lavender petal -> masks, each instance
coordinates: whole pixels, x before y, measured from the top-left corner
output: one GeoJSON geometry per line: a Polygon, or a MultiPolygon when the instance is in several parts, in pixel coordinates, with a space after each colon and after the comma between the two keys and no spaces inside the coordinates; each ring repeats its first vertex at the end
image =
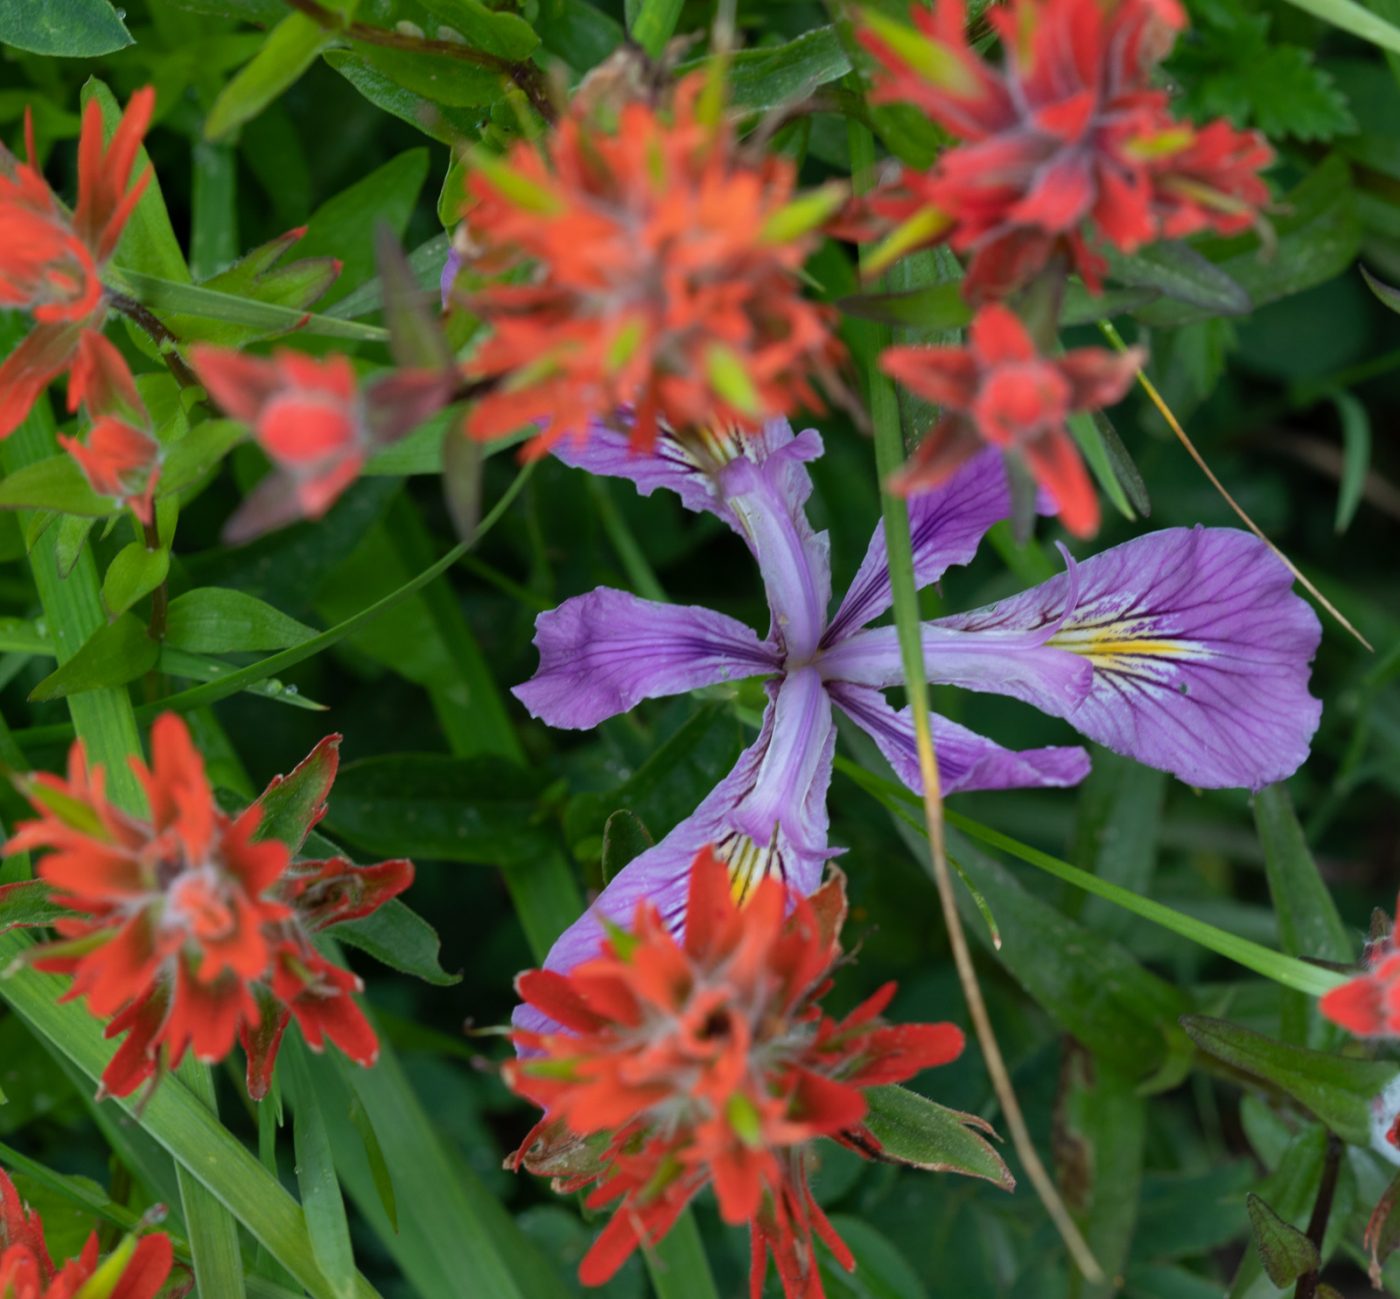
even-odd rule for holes
{"type": "Polygon", "coordinates": [[[557,728],[585,729],[631,708],[644,699],[681,693],[706,685],[774,672],[781,666],[777,651],[741,622],[706,608],[660,604],[605,586],[568,601],[537,618],[535,643],[540,653],[540,667],[532,678],[512,691],[534,716],[557,728]]]}

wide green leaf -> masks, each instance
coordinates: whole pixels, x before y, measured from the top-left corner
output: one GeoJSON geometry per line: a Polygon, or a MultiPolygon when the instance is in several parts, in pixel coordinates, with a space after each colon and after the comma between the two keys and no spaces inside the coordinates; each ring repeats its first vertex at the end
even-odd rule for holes
{"type": "Polygon", "coordinates": [[[233,589],[206,587],[187,592],[171,601],[168,609],[165,638],[167,644],[182,650],[206,653],[228,653],[278,650],[302,644],[316,635],[315,631],[252,595],[233,589]]]}
{"type": "Polygon", "coordinates": [[[539,779],[524,769],[491,757],[466,759],[430,754],[403,754],[368,759],[347,765],[341,772],[327,822],[333,833],[372,853],[387,855],[507,866],[551,850],[550,830],[536,822],[535,804],[540,791],[539,779]]]}
{"type": "Polygon", "coordinates": [[[130,542],[113,559],[104,576],[102,587],[103,602],[111,616],[115,617],[123,613],[139,600],[152,592],[166,580],[170,564],[170,551],[164,547],[152,550],[142,542],[130,542]]]}
{"type": "Polygon", "coordinates": [[[444,987],[459,984],[463,975],[447,973],[440,964],[441,939],[430,924],[400,900],[392,898],[368,916],[334,926],[332,932],[337,940],[358,948],[390,968],[436,986],[444,987]]]}
{"type": "Polygon", "coordinates": [[[1199,1049],[1246,1075],[1259,1079],[1292,1097],[1346,1141],[1363,1146],[1370,1144],[1370,1103],[1400,1072],[1395,1063],[1339,1057],[1282,1042],[1223,1020],[1200,1016],[1185,1016],[1181,1024],[1199,1049]]]}
{"type": "Polygon", "coordinates": [[[119,512],[121,508],[111,498],[100,496],[93,492],[76,461],[66,453],[45,457],[7,474],[0,484],[0,508],[53,510],[66,514],[97,518],[110,516],[119,512]]]}
{"type": "Polygon", "coordinates": [[[1321,1262],[1317,1245],[1303,1233],[1284,1220],[1258,1195],[1250,1194],[1246,1201],[1254,1242],[1270,1281],[1281,1289],[1293,1284],[1305,1274],[1316,1270],[1321,1262]]]}
{"type": "Polygon", "coordinates": [[[153,668],[159,656],[159,644],[150,637],[144,624],[132,614],[128,613],[95,632],[73,656],[33,688],[29,697],[36,701],[51,700],[98,689],[125,685],[153,668]]]}
{"type": "Polygon", "coordinates": [[[1228,274],[1188,245],[1172,241],[1154,243],[1133,254],[1120,253],[1107,245],[1104,250],[1111,277],[1122,285],[1132,288],[1155,290],[1166,298],[1202,309],[1214,315],[1245,315],[1251,308],[1250,294],[1228,274]]]}
{"type": "Polygon", "coordinates": [[[994,1132],[984,1120],[940,1105],[902,1086],[879,1086],[865,1092],[869,1109],[864,1123],[880,1145],[875,1157],[927,1171],[951,1172],[992,1182],[1003,1190],[1011,1191],[1016,1184],[1004,1161],[985,1138],[994,1132]]]}
{"type": "Polygon", "coordinates": [[[109,0],[6,0],[0,7],[0,43],[33,53],[70,58],[94,57],[111,53],[133,43],[133,39],[109,0]]]}

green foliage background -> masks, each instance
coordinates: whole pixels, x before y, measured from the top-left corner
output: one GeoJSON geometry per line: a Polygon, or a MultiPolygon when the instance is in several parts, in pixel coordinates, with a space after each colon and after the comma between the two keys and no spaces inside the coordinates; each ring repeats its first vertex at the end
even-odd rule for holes
{"type": "MultiPolygon", "coordinates": [[[[363,1075],[292,1046],[280,1075],[284,1108],[247,1111],[233,1073],[216,1078],[225,1136],[175,1082],[139,1122],[92,1100],[84,1063],[105,1058],[85,1016],[50,1017],[51,988],[28,974],[0,985],[0,1158],[74,1249],[96,1213],[113,1226],[161,1200],[185,1239],[198,1222],[169,1151],[213,1152],[239,1232],[248,1292],[520,1299],[575,1294],[573,1268],[594,1231],[578,1205],[500,1167],[532,1119],[482,1064],[504,1045],[460,1029],[506,1022],[512,983],[599,884],[607,816],[626,807],[659,839],[733,763],[760,695],[752,685],[646,706],[584,735],[534,725],[504,691],[534,671],[533,616],[604,582],[764,621],[762,594],[747,552],[714,521],[544,461],[480,545],[432,582],[264,685],[189,714],[217,784],[244,799],[337,729],[347,762],[322,833],[356,855],[412,854],[420,874],[408,901],[441,935],[441,965],[462,978],[434,985],[352,953],[388,1048],[379,1069],[363,1075]],[[308,1204],[309,1235],[295,1226],[246,1147],[308,1204]],[[360,1282],[337,1253],[337,1180],[344,1189],[360,1282]]],[[[1241,505],[1367,635],[1371,654],[1329,622],[1312,687],[1326,705],[1312,760],[1289,785],[1302,837],[1281,794],[1201,793],[1100,751],[1081,791],[960,796],[953,810],[1234,935],[1295,955],[1352,961],[1375,906],[1391,907],[1400,863],[1400,453],[1400,324],[1357,272],[1400,281],[1400,138],[1395,56],[1286,3],[1193,0],[1194,27],[1168,66],[1187,111],[1259,125],[1277,146],[1278,249],[1261,258],[1254,238],[1198,243],[1204,261],[1117,267],[1119,283],[1167,284],[1168,292],[1117,322],[1152,347],[1151,376],[1241,505]]],[[[1193,1012],[1334,1053],[1341,1045],[1304,998],[956,831],[952,850],[999,928],[999,952],[976,905],[966,907],[992,1011],[1038,1141],[1114,1283],[1096,1291],[1075,1278],[1031,1193],[824,1156],[816,1191],[861,1262],[856,1276],[829,1275],[833,1297],[976,1296],[1263,1299],[1276,1294],[1250,1241],[1249,1192],[1299,1226],[1312,1210],[1330,1126],[1355,1138],[1365,1093],[1333,1089],[1311,1063],[1291,1093],[1274,1056],[1250,1086],[1193,1046],[1177,1019],[1193,1012]]],[[[294,255],[341,258],[343,274],[315,311],[374,324],[374,227],[392,227],[429,284],[446,251],[439,198],[458,139],[510,139],[527,109],[495,70],[338,39],[275,0],[132,0],[120,22],[106,0],[0,0],[0,130],[14,142],[27,104],[54,183],[68,193],[83,86],[98,76],[120,100],[152,81],[160,104],[149,147],[176,240],[152,225],[117,258],[125,268],[178,283],[202,282],[288,228],[310,224],[294,255]]],[[[225,550],[218,530],[262,467],[248,446],[183,497],[169,574],[172,595],[214,586],[256,597],[298,623],[204,646],[232,665],[299,642],[399,589],[457,541],[442,495],[440,424],[386,455],[325,520],[225,550]]],[[[901,981],[896,1018],[966,1021],[917,833],[862,781],[838,772],[829,803],[863,945],[838,994],[850,1002],[891,976],[901,981]]],[[[488,8],[471,0],[362,0],[356,19],[383,28],[452,26],[495,59],[535,58],[574,82],[616,47],[631,15],[616,4],[539,0],[488,8]]],[[[0,695],[7,763],[57,767],[70,736],[68,699],[30,699],[52,668],[26,551],[27,516],[0,515],[0,695]]],[[[735,100],[764,109],[810,87],[833,92],[852,68],[837,15],[814,3],[741,3],[735,100]]],[[[854,573],[880,509],[870,446],[842,417],[824,417],[812,515],[831,534],[837,591],[854,573]]],[[[1236,521],[1149,405],[1135,395],[1113,417],[1151,497],[1151,527],[1236,521]]],[[[702,1204],[696,1217],[714,1286],[682,1233],[650,1268],[635,1259],[604,1295],[687,1299],[740,1294],[747,1244],[702,1204]]],[[[1344,1156],[1327,1248],[1340,1292],[1361,1295],[1361,1230],[1391,1171],[1355,1146],[1344,1156]]],[[[1053,571],[1047,548],[1001,539],[924,599],[928,613],[989,601],[1053,571]]],[[[936,707],[1018,747],[1065,741],[1064,727],[1009,702],[948,692],[936,707]]],[[[850,171],[840,97],[780,139],[813,181],[850,171]]],[[[917,1085],[942,1103],[999,1121],[976,1049],[917,1085]]],[[[44,535],[60,556],[90,546],[98,581],[133,535],[63,522],[44,535]]],[[[927,124],[885,109],[874,118],[886,147],[913,156],[936,145],[927,124]]],[[[848,253],[832,244],[811,269],[832,298],[855,291],[848,253]]],[[[382,365],[383,346],[306,330],[289,340],[312,353],[347,347],[382,365]]],[[[488,508],[518,474],[504,452],[483,470],[488,508]]],[[[44,417],[4,449],[10,473],[32,456],[44,417]]],[[[431,943],[416,931],[398,958],[431,974],[431,943]]],[[[957,322],[932,310],[904,328],[927,338],[957,322]]],[[[239,321],[204,319],[188,335],[236,337],[239,321]]],[[[702,31],[710,6],[686,3],[677,30],[702,31]]],[[[123,346],[152,375],[159,363],[133,332],[123,346]]],[[[1104,546],[1143,528],[1110,514],[1104,546]]],[[[947,265],[927,254],[909,274],[946,279],[947,265]]],[[[646,4],[647,21],[663,25],[673,6],[646,4]]],[[[88,703],[125,683],[96,681],[88,703]]],[[[877,761],[849,736],[858,766],[877,761]]],[[[0,793],[6,824],[22,809],[0,793]]]]}

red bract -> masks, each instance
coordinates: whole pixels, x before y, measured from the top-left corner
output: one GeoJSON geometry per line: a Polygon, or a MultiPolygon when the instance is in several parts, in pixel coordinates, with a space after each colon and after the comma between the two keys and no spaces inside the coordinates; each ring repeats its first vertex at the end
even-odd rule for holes
{"type": "Polygon", "coordinates": [[[1151,76],[1185,19],[1175,0],[1021,0],[985,11],[1006,52],[1002,69],[991,69],[974,54],[966,38],[963,0],[940,0],[935,9],[913,8],[917,32],[870,13],[860,37],[884,67],[874,99],[912,102],[964,143],[945,152],[928,173],[906,168],[899,183],[870,204],[878,214],[909,224],[905,246],[946,237],[955,249],[972,255],[964,292],[973,301],[1004,296],[1026,282],[1061,252],[1095,289],[1104,264],[1088,245],[1094,235],[1127,252],[1156,238],[1184,236],[1206,228],[1230,234],[1248,228],[1270,196],[1258,173],[1273,157],[1262,137],[1218,121],[1201,130],[1172,118],[1166,92],[1152,87],[1151,76]]]}
{"type": "Polygon", "coordinates": [[[803,298],[798,273],[816,242],[815,228],[829,212],[826,195],[797,200],[795,168],[787,158],[741,151],[728,121],[703,107],[704,79],[696,75],[677,85],[669,112],[636,101],[622,106],[614,129],[606,129],[578,106],[542,141],[519,141],[505,159],[477,158],[464,217],[465,262],[473,271],[491,274],[528,266],[529,279],[480,289],[465,300],[492,331],[468,366],[472,375],[501,381],[473,409],[466,425],[469,435],[486,440],[538,424],[532,454],[563,437],[586,438],[590,421],[630,411],[636,444],[650,447],[661,419],[681,431],[723,422],[751,428],[803,405],[820,408],[813,377],[836,390],[835,365],[841,355],[830,310],[803,298]]]}
{"type": "Polygon", "coordinates": [[[604,1284],[640,1243],[655,1244],[701,1187],[712,1182],[725,1222],[750,1225],[753,1246],[752,1295],[760,1295],[770,1251],[789,1299],[820,1297],[822,1289],[813,1252],[813,1235],[820,1236],[848,1270],[854,1262],[813,1198],[805,1175],[808,1143],[823,1135],[868,1153],[880,1145],[862,1125],[867,1110],[862,1088],[899,1081],[960,1055],[964,1035],[951,1023],[889,1027],[879,1017],[895,990],[891,983],[840,1022],[824,1015],[819,1004],[840,951],[838,939],[845,912],[844,880],[838,873],[810,899],[799,897],[774,877],[766,877],[743,905],[736,901],[725,865],[707,848],[692,864],[685,936],[678,941],[650,902],[639,903],[632,932],[613,932],[599,955],[565,974],[539,969],[519,976],[520,997],[559,1026],[558,1032],[515,1031],[523,1057],[504,1067],[509,1085],[547,1111],[510,1163],[558,1176],[563,1191],[592,1185],[588,1207],[615,1205],[617,1210],[579,1267],[584,1284],[604,1284]],[[584,1138],[597,1138],[597,1152],[578,1158],[584,1138]]]}
{"type": "Polygon", "coordinates": [[[1366,973],[1326,993],[1320,1000],[1320,1011],[1327,1017],[1358,1037],[1400,1037],[1400,915],[1397,922],[1391,935],[1369,945],[1366,951],[1366,973]]]}
{"type": "Polygon", "coordinates": [[[51,381],[71,367],[83,332],[100,329],[107,310],[99,274],[116,247],[123,228],[150,177],[147,172],[129,186],[132,170],[154,107],[154,90],[147,86],[133,95],[109,144],[105,144],[101,106],[94,96],[84,110],[79,148],[77,204],[71,216],[62,207],[35,166],[32,123],[26,115],[27,162],[21,163],[0,150],[0,306],[30,311],[37,325],[0,367],[0,436],[6,436],[25,419],[38,396],[51,381]]]}
{"type": "MultiPolygon", "coordinates": [[[[248,1087],[255,1100],[265,1095],[283,1030],[294,1016],[314,1050],[328,1037],[359,1064],[371,1065],[378,1054],[375,1035],[351,995],[361,987],[356,977],[326,960],[311,943],[314,931],[368,914],[410,885],[414,869],[406,860],[359,868],[343,859],[296,861],[286,842],[258,836],[268,794],[234,819],[220,811],[186,727],[177,715],[165,714],[152,727],[152,767],[132,759],[150,807],[148,820],[116,809],[104,796],[101,769],[88,769],[80,742],[70,752],[67,779],[38,772],[21,785],[40,818],[20,825],[5,851],[47,850],[37,872],[71,914],[54,922],[60,938],[32,950],[36,968],[74,976],[67,999],[84,998],[94,1016],[111,1017],[106,1036],[127,1036],[103,1075],[103,1090],[125,1096],[190,1050],[203,1062],[221,1061],[240,1039],[248,1053],[248,1087]]],[[[312,822],[319,817],[335,771],[338,737],[330,737],[289,779],[316,783],[312,822]]]]}
{"type": "Polygon", "coordinates": [[[361,389],[349,359],[339,355],[320,360],[284,348],[268,359],[203,344],[191,349],[191,364],[212,398],[233,418],[248,425],[276,470],[240,507],[225,528],[225,540],[241,542],[300,518],[319,519],[354,481],[373,450],[399,438],[438,411],[451,398],[451,376],[429,371],[402,371],[361,389]]]}
{"type": "Polygon", "coordinates": [[[107,1260],[100,1260],[97,1234],[91,1234],[81,1254],[56,1269],[44,1240],[42,1220],[32,1211],[27,1211],[9,1177],[0,1169],[0,1295],[5,1299],[81,1299],[89,1293],[108,1299],[154,1299],[167,1281],[173,1261],[170,1239],[164,1234],[127,1238],[107,1260]],[[86,1288],[102,1268],[102,1274],[95,1287],[86,1288]]]}
{"type": "Polygon", "coordinates": [[[942,418],[928,433],[893,486],[902,494],[915,494],[940,484],[987,443],[1019,456],[1039,484],[1051,495],[1064,526],[1079,536],[1093,535],[1099,525],[1099,507],[1094,488],[1065,422],[1072,411],[1099,409],[1122,398],[1143,358],[1140,348],[1119,355],[1097,348],[1074,349],[1057,358],[1041,356],[1022,322],[1008,309],[996,303],[981,307],[971,326],[968,347],[892,347],[881,356],[881,367],[906,387],[943,408],[942,418]]]}
{"type": "Polygon", "coordinates": [[[130,506],[142,523],[149,525],[153,518],[153,500],[160,470],[161,446],[150,433],[150,420],[127,365],[116,347],[103,334],[86,330],[79,340],[69,383],[68,402],[71,411],[83,406],[89,419],[94,421],[85,441],[59,434],[58,441],[79,465],[93,491],[130,506]]]}

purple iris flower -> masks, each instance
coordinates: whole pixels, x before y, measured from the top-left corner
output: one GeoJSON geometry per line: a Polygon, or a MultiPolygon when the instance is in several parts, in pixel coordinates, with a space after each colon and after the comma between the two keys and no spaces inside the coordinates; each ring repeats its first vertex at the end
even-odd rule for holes
{"type": "MultiPolygon", "coordinates": [[[[640,898],[649,898],[672,924],[681,924],[689,866],[700,848],[713,843],[743,892],[773,872],[804,893],[814,890],[829,856],[827,802],[838,708],[873,738],[901,781],[921,789],[910,709],[894,710],[881,691],[904,684],[896,629],[869,625],[893,605],[883,528],[877,527],[852,585],[832,617],[828,539],[811,528],[804,510],[812,485],[805,463],[822,454],[820,435],[775,421],[758,434],[711,434],[685,441],[664,435],[651,453],[637,454],[625,433],[597,427],[586,445],[561,444],[553,453],[570,465],[633,481],[644,494],[667,487],[691,510],[715,513],[744,539],[759,565],[773,619],[765,639],[733,618],[705,608],[656,603],[607,587],[570,599],[536,621],[539,671],[514,692],[534,716],[557,728],[590,728],[646,699],[753,676],[765,675],[768,700],[758,737],[688,819],[622,870],[551,950],[546,967],[566,970],[597,951],[603,918],[628,925],[640,898]]],[[[1258,787],[1289,776],[1306,758],[1322,707],[1308,692],[1309,665],[1321,635],[1312,609],[1291,591],[1291,574],[1265,544],[1242,530],[1197,527],[1156,531],[1081,562],[1018,597],[923,624],[924,665],[930,681],[1010,696],[1066,721],[1092,740],[1202,787],[1258,787]]],[[[972,558],[986,530],[1010,513],[1009,486],[1001,456],[993,449],[972,460],[946,484],[909,502],[916,578],[921,589],[972,558]]],[[[1089,771],[1089,755],[1079,746],[1011,751],[935,713],[932,719],[943,792],[1077,784],[1089,771]]]]}

